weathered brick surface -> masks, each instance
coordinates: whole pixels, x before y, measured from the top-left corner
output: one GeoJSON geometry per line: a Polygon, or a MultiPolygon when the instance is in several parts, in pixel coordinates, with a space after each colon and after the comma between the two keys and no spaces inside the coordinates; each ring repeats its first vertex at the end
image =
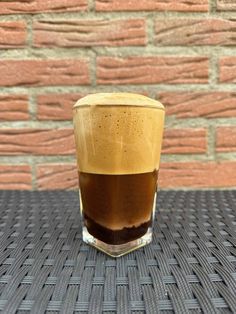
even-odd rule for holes
{"type": "Polygon", "coordinates": [[[219,127],[217,128],[216,139],[216,148],[217,152],[235,152],[236,150],[236,127],[228,126],[230,127],[219,127]]]}
{"type": "Polygon", "coordinates": [[[20,189],[29,190],[32,188],[31,183],[31,171],[30,166],[26,165],[0,165],[0,189],[20,189]]]}
{"type": "Polygon", "coordinates": [[[115,19],[117,20],[104,19],[92,20],[60,20],[52,21],[50,20],[36,21],[33,28],[34,34],[34,45],[38,47],[48,46],[71,47],[107,46],[122,46],[145,45],[146,41],[145,28],[145,19],[115,19]]]}
{"type": "Polygon", "coordinates": [[[201,45],[215,45],[236,46],[236,20],[213,18],[215,19],[179,18],[173,19],[157,19],[155,25],[155,43],[158,45],[171,46],[186,45],[190,46],[201,45]]]}
{"type": "Polygon", "coordinates": [[[26,23],[23,21],[1,21],[0,24],[0,48],[19,48],[25,46],[26,42],[27,35],[26,28],[26,23]]]}
{"type": "Polygon", "coordinates": [[[28,86],[41,86],[68,85],[87,84],[91,81],[89,79],[88,66],[88,59],[77,59],[73,60],[69,59],[55,60],[46,59],[48,60],[0,60],[0,86],[19,86],[23,85],[28,86]]]}
{"type": "Polygon", "coordinates": [[[0,188],[44,189],[61,188],[78,188],[77,170],[75,164],[63,164],[63,160],[76,160],[72,119],[72,107],[79,98],[89,93],[122,91],[139,93],[154,97],[162,102],[166,109],[166,128],[164,135],[162,152],[165,158],[176,162],[161,163],[160,178],[160,187],[227,187],[236,186],[235,172],[236,168],[236,94],[235,90],[236,78],[236,58],[235,54],[236,38],[236,2],[232,0],[165,0],[22,0],[2,0],[0,4],[0,139],[0,171],[0,188]],[[5,164],[9,155],[9,164],[5,164]]]}
{"type": "Polygon", "coordinates": [[[220,69],[219,70],[219,81],[222,83],[236,83],[236,57],[234,56],[230,56],[228,57],[224,57],[220,59],[219,64],[220,69]]]}
{"type": "Polygon", "coordinates": [[[80,94],[72,93],[62,94],[58,94],[52,93],[54,94],[46,94],[38,95],[37,98],[37,109],[38,107],[37,115],[37,119],[42,120],[71,120],[72,118],[72,110],[74,103],[84,95],[80,94]]]}
{"type": "Polygon", "coordinates": [[[162,163],[159,173],[159,187],[162,188],[184,187],[199,188],[203,188],[212,187],[216,188],[225,187],[234,187],[236,183],[236,161],[226,161],[224,162],[184,162],[162,163]]]}
{"type": "Polygon", "coordinates": [[[25,95],[7,94],[9,95],[0,95],[0,121],[11,121],[24,120],[28,120],[29,118],[28,105],[28,97],[25,95]]]}
{"type": "Polygon", "coordinates": [[[206,130],[204,129],[197,129],[186,128],[182,129],[169,129],[165,130],[164,134],[164,138],[162,148],[162,153],[167,154],[182,154],[201,153],[205,153],[207,144],[206,137],[206,130]]]}
{"type": "Polygon", "coordinates": [[[0,129],[0,151],[2,155],[21,155],[25,154],[42,155],[58,155],[56,154],[66,155],[75,154],[74,143],[74,137],[72,129],[0,129]]]}
{"type": "Polygon", "coordinates": [[[129,1],[123,0],[96,0],[96,9],[99,11],[140,11],[144,10],[151,11],[149,10],[164,11],[188,11],[192,12],[197,11],[201,12],[202,11],[208,11],[208,0],[192,0],[188,1],[182,0],[174,1],[176,0],[164,0],[166,1],[158,0],[144,0],[140,1],[130,0],[129,1]]]}
{"type": "Polygon", "coordinates": [[[78,189],[78,176],[77,169],[75,165],[76,164],[42,164],[37,166],[37,185],[38,189],[42,190],[49,189],[78,189]]]}
{"type": "Polygon", "coordinates": [[[165,106],[167,116],[168,115],[174,115],[178,118],[195,118],[199,117],[210,118],[215,118],[236,117],[236,93],[230,92],[159,92],[157,97],[165,106]]]}
{"type": "Polygon", "coordinates": [[[208,79],[208,59],[205,57],[167,57],[163,56],[149,57],[138,57],[133,57],[122,58],[114,57],[98,57],[97,64],[97,84],[145,84],[164,83],[168,84],[189,83],[207,83],[208,79]]]}
{"type": "Polygon", "coordinates": [[[236,11],[236,4],[235,0],[217,0],[217,9],[220,11],[236,11]]]}
{"type": "Polygon", "coordinates": [[[7,14],[28,13],[51,12],[59,12],[74,11],[78,11],[85,10],[87,7],[87,0],[29,0],[24,1],[20,0],[10,0],[12,1],[7,0],[3,1],[0,2],[0,14],[7,14]]]}

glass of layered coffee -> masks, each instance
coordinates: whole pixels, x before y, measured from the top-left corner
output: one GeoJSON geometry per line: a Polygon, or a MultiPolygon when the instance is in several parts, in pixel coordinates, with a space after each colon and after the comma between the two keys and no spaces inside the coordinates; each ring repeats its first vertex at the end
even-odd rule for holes
{"type": "Polygon", "coordinates": [[[152,238],[152,227],[155,208],[155,204],[164,120],[164,108],[162,104],[145,96],[127,93],[100,93],[86,96],[78,101],[73,107],[73,114],[75,138],[79,179],[80,201],[83,225],[83,241],[113,256],[120,256],[149,243],[152,238]]]}

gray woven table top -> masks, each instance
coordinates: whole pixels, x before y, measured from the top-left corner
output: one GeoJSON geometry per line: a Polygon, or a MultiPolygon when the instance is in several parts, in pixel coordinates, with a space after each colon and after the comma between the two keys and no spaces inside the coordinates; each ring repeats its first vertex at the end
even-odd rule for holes
{"type": "Polygon", "coordinates": [[[62,191],[38,192],[8,191],[0,191],[0,206],[1,210],[0,221],[0,310],[4,313],[67,313],[137,313],[236,313],[236,191],[163,191],[158,194],[158,211],[155,223],[155,232],[152,244],[118,259],[111,258],[81,242],[81,238],[78,193],[62,191]]]}

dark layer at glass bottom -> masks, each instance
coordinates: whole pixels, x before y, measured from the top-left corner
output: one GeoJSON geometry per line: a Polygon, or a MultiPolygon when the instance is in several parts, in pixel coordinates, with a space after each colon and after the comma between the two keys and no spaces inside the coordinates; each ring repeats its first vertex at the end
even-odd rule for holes
{"type": "Polygon", "coordinates": [[[132,241],[141,237],[146,233],[148,229],[151,225],[151,220],[142,224],[138,227],[124,228],[120,230],[115,230],[115,231],[104,227],[97,223],[91,219],[85,214],[84,213],[84,218],[85,226],[86,226],[89,233],[99,240],[100,240],[108,244],[117,245],[126,243],[132,241]]]}

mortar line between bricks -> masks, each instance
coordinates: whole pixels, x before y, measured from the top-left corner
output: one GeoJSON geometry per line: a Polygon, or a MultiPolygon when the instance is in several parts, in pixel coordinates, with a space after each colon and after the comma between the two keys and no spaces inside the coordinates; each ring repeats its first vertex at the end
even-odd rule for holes
{"type": "MultiPolygon", "coordinates": [[[[3,165],[18,165],[33,164],[36,166],[42,164],[53,164],[51,165],[60,164],[72,164],[76,165],[76,159],[75,155],[70,155],[66,156],[60,155],[21,155],[13,156],[7,155],[6,156],[0,155],[0,163],[3,165]]],[[[166,154],[162,154],[161,159],[161,163],[172,162],[225,162],[229,161],[236,162],[236,152],[229,153],[216,153],[216,160],[213,160],[208,156],[204,154],[172,154],[168,155],[166,154]]]]}
{"type": "Polygon", "coordinates": [[[27,25],[27,48],[26,47],[27,51],[31,52],[28,49],[31,49],[33,42],[33,37],[32,39],[33,35],[32,28],[33,20],[32,22],[32,17],[31,15],[26,19],[27,25]]]}
{"type": "MultiPolygon", "coordinates": [[[[236,117],[207,119],[207,118],[198,117],[194,118],[188,118],[178,119],[173,116],[166,116],[166,120],[165,127],[174,129],[183,128],[200,128],[205,127],[206,129],[209,125],[226,126],[224,125],[232,126],[236,126],[236,117]]],[[[58,121],[49,120],[21,121],[9,121],[1,122],[0,130],[14,127],[14,129],[54,129],[73,129],[72,117],[70,120],[58,121]]]]}
{"type": "Polygon", "coordinates": [[[227,18],[229,19],[236,18],[236,11],[216,11],[214,3],[213,5],[214,0],[209,0],[211,1],[210,12],[192,12],[162,11],[149,10],[139,11],[107,11],[101,12],[92,10],[93,5],[93,1],[89,0],[89,11],[67,12],[55,12],[33,13],[17,13],[13,15],[9,14],[5,14],[0,15],[0,21],[15,21],[25,19],[30,16],[32,16],[33,20],[46,19],[54,20],[61,19],[99,19],[112,19],[135,18],[145,18],[151,13],[155,14],[155,17],[160,18],[210,18],[227,18]]]}
{"type": "MultiPolygon", "coordinates": [[[[38,155],[40,156],[34,155],[22,155],[12,156],[8,155],[10,156],[0,156],[0,160],[1,164],[12,164],[16,165],[23,164],[31,164],[36,166],[39,164],[47,163],[56,164],[76,164],[76,159],[75,155],[64,156],[62,155],[38,155]]],[[[162,162],[182,162],[180,161],[187,162],[202,161],[206,162],[211,161],[213,160],[204,154],[172,154],[168,155],[166,154],[162,154],[162,162]]]]}
{"type": "Polygon", "coordinates": [[[25,129],[23,128],[32,129],[57,129],[59,128],[64,129],[62,128],[69,129],[67,128],[71,129],[73,127],[72,120],[71,118],[71,120],[63,121],[51,121],[53,120],[46,121],[42,120],[42,121],[35,120],[31,121],[30,120],[26,121],[13,121],[1,122],[0,130],[4,128],[10,128],[14,127],[16,129],[25,129]]]}
{"type": "Polygon", "coordinates": [[[29,88],[28,96],[29,98],[29,103],[28,108],[31,120],[31,121],[35,121],[36,119],[37,109],[36,98],[34,94],[29,88]]]}
{"type": "Polygon", "coordinates": [[[126,46],[108,47],[102,46],[80,47],[71,48],[59,47],[47,48],[49,47],[37,48],[33,47],[28,50],[26,49],[7,49],[9,50],[0,49],[0,56],[1,60],[6,60],[10,59],[19,60],[38,60],[45,59],[45,55],[49,59],[65,59],[72,58],[75,60],[89,57],[91,50],[101,57],[103,56],[120,57],[124,58],[130,56],[141,56],[146,57],[146,56],[183,57],[207,57],[213,53],[222,56],[236,56],[236,46],[216,46],[212,45],[194,46],[159,46],[150,44],[146,46],[126,46]]]}
{"type": "Polygon", "coordinates": [[[37,184],[37,180],[36,167],[34,159],[30,158],[32,159],[31,162],[31,169],[32,185],[32,190],[36,190],[38,188],[37,184]]]}
{"type": "Polygon", "coordinates": [[[218,87],[218,65],[219,59],[218,55],[214,54],[214,51],[211,56],[209,58],[209,90],[214,89],[218,87]]]}
{"type": "Polygon", "coordinates": [[[207,156],[207,155],[203,153],[201,154],[162,154],[161,157],[161,163],[170,162],[194,162],[198,161],[203,162],[208,162],[213,160],[207,156]]]}
{"type": "Polygon", "coordinates": [[[88,11],[91,12],[95,12],[95,0],[87,0],[88,6],[88,11]]]}
{"type": "MultiPolygon", "coordinates": [[[[176,85],[168,84],[143,84],[137,85],[131,84],[127,85],[121,84],[123,85],[97,85],[94,91],[106,92],[108,88],[112,88],[112,90],[117,91],[126,91],[130,90],[140,92],[150,92],[167,91],[203,91],[209,91],[209,84],[180,84],[176,85]]],[[[14,86],[12,87],[0,87],[0,94],[6,95],[10,93],[13,94],[19,94],[17,93],[27,94],[30,89],[35,95],[56,93],[60,94],[65,93],[87,93],[91,92],[91,86],[37,86],[28,88],[20,86],[14,86]]],[[[235,92],[235,84],[225,84],[221,83],[211,88],[211,91],[224,91],[235,92]]]]}
{"type": "MultiPolygon", "coordinates": [[[[93,92],[93,93],[100,92],[106,92],[110,89],[115,92],[128,92],[141,93],[145,92],[149,97],[156,98],[159,92],[204,92],[224,92],[235,93],[235,85],[232,84],[230,85],[221,84],[213,86],[209,89],[209,85],[199,85],[182,85],[178,86],[164,85],[140,85],[105,86],[96,86],[92,91],[91,87],[84,88],[78,87],[49,87],[31,88],[29,89],[20,87],[4,88],[0,88],[0,94],[3,95],[16,94],[16,95],[20,94],[24,95],[31,94],[35,96],[37,95],[50,94],[58,94],[58,98],[62,94],[78,93],[84,95],[93,92]]],[[[33,112],[32,106],[32,102],[28,108],[33,112]]],[[[19,121],[20,125],[25,122],[19,121]]],[[[4,122],[1,122],[1,126],[4,122]]],[[[208,119],[209,121],[213,119],[208,119]]],[[[55,123],[55,121],[52,122],[55,123]]],[[[61,122],[64,123],[64,121],[61,122]]]]}
{"type": "Polygon", "coordinates": [[[208,0],[209,4],[209,13],[212,15],[217,15],[218,17],[219,13],[218,11],[217,13],[217,0],[208,0]]]}
{"type": "Polygon", "coordinates": [[[226,161],[235,160],[236,162],[236,152],[231,152],[227,153],[216,153],[216,160],[218,161],[222,161],[222,160],[226,161]]]}
{"type": "Polygon", "coordinates": [[[210,125],[208,128],[207,135],[207,154],[209,158],[212,158],[212,160],[216,160],[216,148],[215,150],[216,144],[216,130],[214,125],[210,125]]]}
{"type": "Polygon", "coordinates": [[[146,21],[146,46],[153,46],[154,42],[155,33],[154,30],[154,20],[153,15],[151,12],[148,16],[147,14],[146,21]]]}
{"type": "Polygon", "coordinates": [[[46,155],[28,155],[6,156],[0,155],[0,160],[1,164],[12,164],[16,165],[23,164],[34,164],[35,166],[39,164],[46,163],[50,163],[54,164],[57,163],[62,164],[67,163],[76,164],[76,159],[75,155],[70,155],[66,156],[60,155],[50,155],[52,156],[46,155]]]}
{"type": "Polygon", "coordinates": [[[235,126],[236,124],[236,119],[235,117],[231,118],[216,118],[210,119],[198,117],[194,118],[188,118],[178,119],[173,116],[166,116],[166,121],[165,126],[169,128],[175,129],[180,128],[196,128],[203,127],[207,128],[209,126],[216,126],[214,125],[221,126],[229,125],[235,126]]]}
{"type": "MultiPolygon", "coordinates": [[[[96,50],[95,52],[92,48],[91,50],[91,54],[92,54],[90,57],[90,70],[89,68],[90,74],[90,81],[91,79],[90,87],[90,91],[92,88],[92,92],[93,94],[93,89],[97,88],[96,87],[96,83],[97,79],[96,74],[97,66],[96,62],[97,64],[97,55],[96,50]]],[[[91,91],[90,92],[91,94],[91,91]]]]}

